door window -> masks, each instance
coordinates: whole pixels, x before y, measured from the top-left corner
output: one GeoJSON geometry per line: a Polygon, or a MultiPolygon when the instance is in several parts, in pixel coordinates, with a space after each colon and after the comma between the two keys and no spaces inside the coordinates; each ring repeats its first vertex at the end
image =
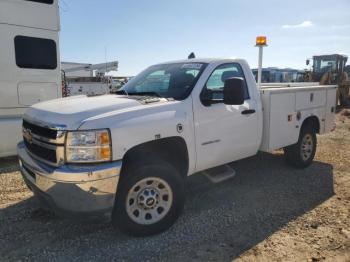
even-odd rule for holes
{"type": "Polygon", "coordinates": [[[217,67],[212,73],[208,79],[208,80],[204,89],[203,92],[207,91],[211,92],[213,100],[218,101],[223,101],[223,92],[224,84],[225,80],[234,77],[242,78],[244,81],[244,100],[249,99],[249,94],[247,86],[245,79],[244,74],[240,65],[236,63],[230,63],[228,64],[224,64],[217,67]]]}

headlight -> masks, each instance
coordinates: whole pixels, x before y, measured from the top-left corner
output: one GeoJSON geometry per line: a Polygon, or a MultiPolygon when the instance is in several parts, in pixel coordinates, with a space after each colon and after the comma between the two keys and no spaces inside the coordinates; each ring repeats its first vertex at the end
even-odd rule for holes
{"type": "Polygon", "coordinates": [[[80,163],[84,162],[88,163],[97,162],[109,161],[112,159],[112,155],[110,133],[106,128],[102,130],[86,131],[70,131],[67,133],[66,148],[66,161],[72,163],[80,163]]]}

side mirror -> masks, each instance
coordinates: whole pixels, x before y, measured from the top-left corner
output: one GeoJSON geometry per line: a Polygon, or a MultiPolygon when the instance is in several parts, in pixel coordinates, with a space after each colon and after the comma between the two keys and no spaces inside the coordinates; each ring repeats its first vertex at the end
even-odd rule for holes
{"type": "Polygon", "coordinates": [[[205,91],[201,93],[200,97],[202,102],[204,106],[210,106],[212,103],[213,95],[211,91],[206,89],[205,91]]]}
{"type": "Polygon", "coordinates": [[[308,58],[306,61],[306,62],[307,67],[310,63],[310,60],[308,58]]]}
{"type": "Polygon", "coordinates": [[[230,78],[225,80],[223,94],[224,100],[224,104],[231,105],[242,105],[244,102],[244,80],[240,78],[237,78],[233,77],[235,78],[230,78]]]}

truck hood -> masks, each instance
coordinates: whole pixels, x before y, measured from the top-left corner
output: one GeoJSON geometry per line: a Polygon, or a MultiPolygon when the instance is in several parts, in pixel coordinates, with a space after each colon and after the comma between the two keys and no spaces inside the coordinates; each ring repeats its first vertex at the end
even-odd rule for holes
{"type": "Polygon", "coordinates": [[[125,110],[126,109],[140,107],[140,109],[151,106],[155,104],[163,103],[167,101],[166,99],[160,99],[154,102],[146,104],[135,99],[124,96],[116,95],[106,95],[90,97],[83,95],[81,96],[76,96],[65,98],[56,99],[36,104],[30,107],[25,113],[24,118],[32,122],[36,122],[44,124],[65,126],[65,129],[70,130],[75,130],[79,128],[86,119],[107,113],[112,111],[116,112],[125,110]]]}

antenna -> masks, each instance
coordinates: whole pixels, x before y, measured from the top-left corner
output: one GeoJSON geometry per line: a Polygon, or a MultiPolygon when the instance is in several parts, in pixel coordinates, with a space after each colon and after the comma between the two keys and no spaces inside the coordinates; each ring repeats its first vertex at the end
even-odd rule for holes
{"type": "Polygon", "coordinates": [[[193,52],[191,52],[188,57],[188,59],[194,59],[195,57],[195,53],[193,52]]]}

